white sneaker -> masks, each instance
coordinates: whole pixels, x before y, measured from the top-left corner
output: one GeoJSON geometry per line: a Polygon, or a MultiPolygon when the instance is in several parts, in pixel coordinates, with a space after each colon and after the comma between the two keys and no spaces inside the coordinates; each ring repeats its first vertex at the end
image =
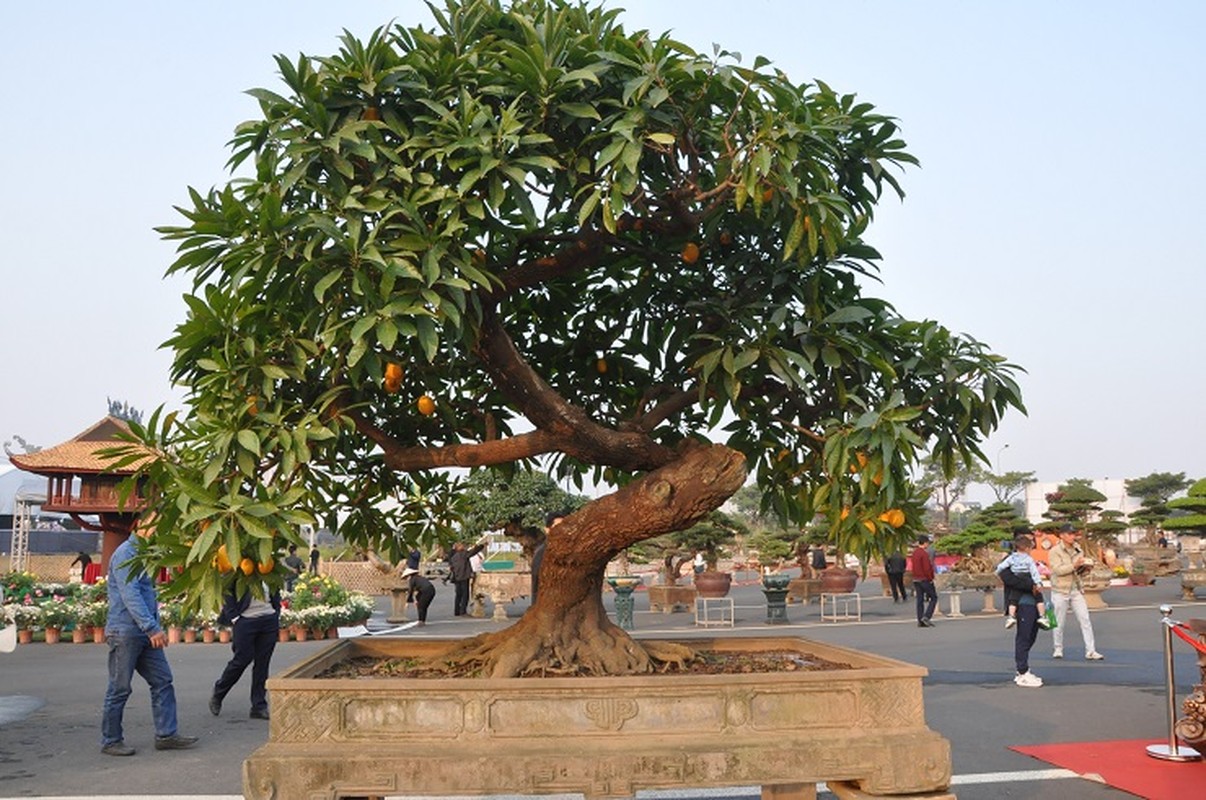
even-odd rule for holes
{"type": "Polygon", "coordinates": [[[1061,659],[1064,657],[1062,648],[1056,648],[1053,652],[1052,657],[1056,659],[1061,659]]]}
{"type": "Polygon", "coordinates": [[[1103,660],[1105,656],[1095,651],[1088,653],[1085,655],[1086,660],[1103,660]]]}
{"type": "Polygon", "coordinates": [[[1017,686],[1028,688],[1035,688],[1043,686],[1043,680],[1032,672],[1017,674],[1014,679],[1017,686]]]}
{"type": "Polygon", "coordinates": [[[1008,629],[1015,627],[1017,623],[1016,618],[1011,616],[1006,619],[1004,627],[1008,629]]]}

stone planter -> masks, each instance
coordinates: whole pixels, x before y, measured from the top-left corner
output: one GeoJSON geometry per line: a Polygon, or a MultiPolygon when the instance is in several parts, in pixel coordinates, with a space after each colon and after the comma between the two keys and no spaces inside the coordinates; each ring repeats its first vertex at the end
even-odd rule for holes
{"type": "Polygon", "coordinates": [[[637,789],[694,789],[759,784],[769,798],[812,798],[816,782],[852,782],[870,796],[936,792],[950,784],[950,743],[925,726],[922,690],[923,668],[849,649],[793,637],[689,640],[689,646],[717,650],[792,650],[849,665],[847,669],[730,675],[655,675],[606,678],[438,679],[316,679],[329,666],[356,656],[434,657],[458,642],[361,637],[342,640],[267,681],[273,711],[268,742],[243,763],[243,786],[246,799],[306,798],[310,800],[397,795],[452,795],[582,793],[587,799],[630,797],[637,789]]]}
{"type": "Polygon", "coordinates": [[[660,585],[655,585],[648,588],[649,603],[651,612],[660,611],[665,614],[677,611],[688,611],[694,607],[696,592],[694,586],[660,585]]]}
{"type": "Polygon", "coordinates": [[[1180,574],[1182,593],[1182,598],[1184,601],[1191,602],[1196,600],[1195,590],[1199,588],[1206,587],[1206,569],[1184,569],[1180,574]]]}
{"type": "Polygon", "coordinates": [[[821,582],[819,578],[796,578],[789,582],[786,602],[790,604],[797,601],[805,605],[814,597],[819,597],[821,589],[821,582]]]}

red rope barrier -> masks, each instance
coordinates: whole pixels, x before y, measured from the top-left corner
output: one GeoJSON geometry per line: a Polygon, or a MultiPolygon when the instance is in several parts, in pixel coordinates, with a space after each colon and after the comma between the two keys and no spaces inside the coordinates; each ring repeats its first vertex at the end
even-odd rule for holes
{"type": "Polygon", "coordinates": [[[1206,645],[1199,641],[1198,637],[1192,637],[1183,632],[1183,630],[1190,630],[1187,626],[1180,623],[1173,623],[1172,628],[1173,632],[1200,652],[1206,654],[1206,645]]]}

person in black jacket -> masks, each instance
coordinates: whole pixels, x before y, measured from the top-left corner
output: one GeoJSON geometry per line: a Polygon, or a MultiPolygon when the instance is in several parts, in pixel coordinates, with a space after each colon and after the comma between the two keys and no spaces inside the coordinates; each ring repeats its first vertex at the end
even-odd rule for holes
{"type": "Polygon", "coordinates": [[[450,578],[454,585],[455,590],[454,609],[454,616],[462,616],[467,615],[470,595],[470,584],[474,573],[469,559],[485,548],[485,542],[479,542],[472,547],[467,549],[463,542],[456,542],[451,552],[446,559],[449,565],[450,578]]]}
{"type": "Polygon", "coordinates": [[[908,596],[905,588],[904,577],[908,562],[900,550],[895,550],[885,561],[885,570],[892,593],[894,603],[905,602],[908,596]]]}
{"type": "Polygon", "coordinates": [[[422,575],[415,569],[408,567],[401,572],[401,577],[408,579],[409,586],[407,600],[407,604],[415,602],[418,614],[418,626],[425,626],[428,609],[435,595],[436,591],[432,582],[422,575]]]}
{"type": "Polygon", "coordinates": [[[232,626],[232,647],[233,655],[215,684],[209,703],[209,709],[214,716],[220,715],[223,700],[239,679],[248,666],[252,664],[252,676],[250,692],[250,717],[256,719],[269,719],[266,685],[271,658],[278,640],[281,600],[279,592],[271,592],[266,602],[246,590],[241,597],[235,598],[232,584],[231,591],[224,598],[224,603],[218,618],[220,624],[232,626]]]}

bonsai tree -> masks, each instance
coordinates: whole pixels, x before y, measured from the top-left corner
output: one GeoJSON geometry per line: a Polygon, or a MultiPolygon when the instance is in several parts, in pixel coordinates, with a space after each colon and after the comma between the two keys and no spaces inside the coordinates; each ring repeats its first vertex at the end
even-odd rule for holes
{"type": "Polygon", "coordinates": [[[680,550],[685,551],[685,558],[690,559],[696,551],[702,553],[708,571],[717,571],[722,547],[731,544],[739,537],[748,533],[748,528],[736,517],[720,511],[713,511],[705,519],[686,529],[672,534],[671,539],[680,550]]]}
{"type": "MultiPolygon", "coordinates": [[[[703,55],[665,35],[623,28],[620,12],[554,0],[449,0],[434,11],[434,30],[393,26],[361,40],[347,34],[333,56],[276,59],[284,86],[252,91],[262,113],[236,129],[229,163],[244,170],[228,186],[190,191],[182,222],[159,230],[180,249],[169,271],[193,277],[187,316],[171,336],[172,378],[187,390],[187,413],[154,413],[135,436],[160,455],[139,477],[157,486],[157,532],[139,558],[182,568],[171,586],[197,603],[215,603],[223,581],[218,549],[262,563],[317,515],[340,509],[342,537],[397,557],[414,542],[444,536],[457,524],[463,470],[508,470],[538,461],[562,478],[616,488],[567,517],[547,540],[538,602],[511,628],[466,642],[448,661],[477,674],[504,676],[543,670],[615,674],[645,671],[683,651],[635,641],[608,620],[600,593],[607,561],[638,541],[692,527],[722,505],[752,473],[768,512],[799,526],[822,513],[835,542],[867,560],[904,536],[878,516],[907,504],[909,469],[927,445],[949,459],[984,460],[980,446],[1009,408],[1023,408],[1013,366],[975,340],[931,322],[908,321],[863,289],[878,270],[878,254],[864,238],[884,191],[901,194],[897,171],[912,162],[892,117],[823,83],[797,83],[759,57],[747,66],[722,49],[703,55]]],[[[284,580],[279,568],[264,576],[235,574],[240,588],[284,580]]]]}
{"type": "Polygon", "coordinates": [[[1206,535],[1206,479],[1201,479],[1189,486],[1186,496],[1169,500],[1167,504],[1173,515],[1163,521],[1163,527],[1168,530],[1199,535],[1206,535]]]}
{"type": "Polygon", "coordinates": [[[1140,508],[1130,514],[1129,518],[1132,525],[1143,526],[1145,533],[1145,539],[1148,546],[1155,547],[1158,543],[1162,524],[1172,513],[1168,503],[1171,497],[1190,486],[1191,481],[1187,480],[1185,473],[1152,473],[1144,477],[1125,481],[1127,494],[1140,500],[1140,508]]]}

